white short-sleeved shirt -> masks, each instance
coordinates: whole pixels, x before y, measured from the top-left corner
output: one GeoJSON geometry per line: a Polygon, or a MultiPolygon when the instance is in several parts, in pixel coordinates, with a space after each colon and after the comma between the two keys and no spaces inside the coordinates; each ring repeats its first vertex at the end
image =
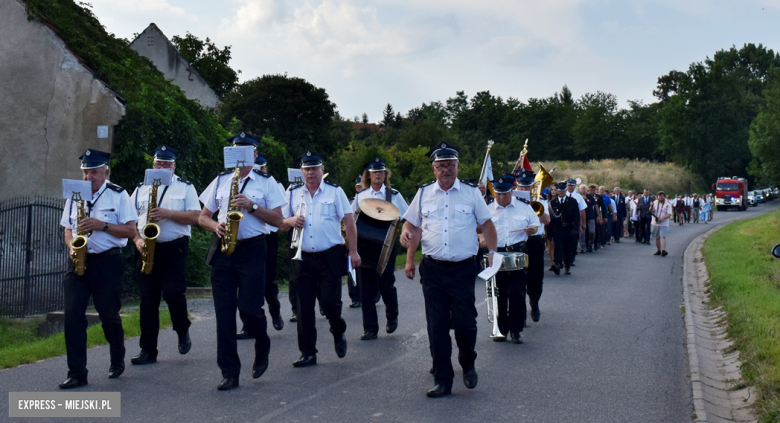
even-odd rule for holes
{"type": "Polygon", "coordinates": [[[583,211],[587,208],[587,204],[581,194],[575,191],[575,192],[570,193],[566,190],[566,196],[574,197],[578,204],[579,210],[579,211],[583,211]]]}
{"type": "Polygon", "coordinates": [[[451,261],[455,262],[464,260],[477,254],[479,246],[476,231],[477,226],[483,224],[492,217],[481,193],[477,188],[456,180],[449,191],[444,191],[437,181],[419,189],[403,218],[413,225],[422,229],[422,248],[423,254],[438,260],[451,261]]]}
{"type": "MultiPolygon", "coordinates": [[[[126,191],[122,188],[106,180],[99,190],[93,194],[92,207],[85,203],[85,210],[88,217],[92,217],[108,223],[120,225],[128,222],[137,220],[137,216],[126,191]]],[[[127,246],[127,238],[119,238],[102,231],[94,231],[88,237],[87,251],[91,254],[101,253],[113,248],[127,246]]],[[[78,205],[67,199],[61,219],[61,226],[72,229],[73,235],[77,235],[77,215],[78,205]]]]}
{"type": "Polygon", "coordinates": [[[651,209],[650,209],[653,214],[651,225],[656,226],[669,226],[669,219],[668,218],[659,223],[656,218],[656,217],[660,218],[668,214],[670,217],[672,214],[672,207],[669,201],[666,201],[662,204],[657,200],[652,203],[651,209]]]}
{"type": "Polygon", "coordinates": [[[519,242],[526,241],[528,237],[526,232],[521,230],[530,226],[540,226],[540,222],[530,205],[523,202],[513,197],[507,207],[500,206],[497,201],[492,202],[488,207],[492,215],[492,220],[496,228],[497,236],[497,248],[505,247],[513,245],[519,242]]]}
{"type": "Polygon", "coordinates": [[[325,251],[337,245],[343,245],[345,241],[341,234],[341,221],[345,215],[352,215],[353,213],[343,188],[322,180],[313,197],[303,184],[291,186],[287,193],[288,204],[283,210],[284,218],[294,217],[301,202],[302,195],[306,206],[305,223],[301,248],[303,252],[312,253],[325,251]]]}
{"type": "MultiPolygon", "coordinates": [[[[157,207],[181,212],[188,211],[201,211],[196,190],[192,184],[181,180],[178,176],[174,175],[170,186],[166,187],[162,186],[158,187],[157,196],[157,207]]],[[[191,225],[177,223],[172,219],[162,219],[156,223],[160,228],[160,233],[157,239],[158,243],[170,242],[184,236],[191,237],[191,225]]],[[[137,227],[139,234],[143,237],[142,228],[146,225],[150,190],[152,186],[146,185],[139,185],[131,196],[131,200],[138,216],[137,227]]]]}
{"type": "MultiPolygon", "coordinates": [[[[247,196],[252,201],[262,207],[271,210],[285,205],[286,201],[279,189],[275,180],[272,176],[252,170],[245,178],[239,180],[239,192],[247,196]]],[[[214,179],[203,192],[199,199],[206,209],[213,211],[219,210],[218,222],[225,224],[233,176],[233,172],[224,172],[214,179]]],[[[240,222],[237,236],[237,240],[246,239],[265,234],[270,234],[271,226],[246,209],[242,209],[243,217],[240,222]]]]}
{"type": "MultiPolygon", "coordinates": [[[[382,200],[386,200],[386,188],[383,184],[378,192],[371,187],[365,189],[356,195],[355,200],[352,202],[351,207],[354,213],[356,211],[360,201],[369,198],[373,198],[382,200]]],[[[396,191],[392,194],[391,201],[400,211],[400,215],[403,216],[408,208],[407,204],[400,193],[396,191]]]]}

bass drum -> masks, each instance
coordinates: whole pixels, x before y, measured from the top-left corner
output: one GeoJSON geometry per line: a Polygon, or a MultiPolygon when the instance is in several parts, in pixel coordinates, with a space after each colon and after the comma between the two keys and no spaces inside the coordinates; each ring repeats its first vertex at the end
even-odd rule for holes
{"type": "Polygon", "coordinates": [[[400,211],[392,203],[378,199],[364,199],[359,204],[356,218],[357,238],[357,250],[361,258],[362,263],[360,267],[367,268],[378,268],[382,258],[383,249],[389,248],[385,255],[387,257],[392,249],[395,241],[395,232],[400,215],[400,211]],[[392,241],[390,247],[384,247],[388,238],[392,241]]]}

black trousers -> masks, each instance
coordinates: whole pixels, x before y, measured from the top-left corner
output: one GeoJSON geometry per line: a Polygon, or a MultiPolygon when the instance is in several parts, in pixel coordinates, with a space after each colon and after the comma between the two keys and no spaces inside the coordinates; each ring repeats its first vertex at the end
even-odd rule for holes
{"type": "Polygon", "coordinates": [[[568,226],[566,227],[556,227],[554,232],[555,252],[555,262],[557,266],[563,264],[566,266],[570,266],[574,259],[574,255],[573,253],[578,240],[577,229],[573,226],[568,226]],[[575,231],[574,235],[571,231],[575,231]]]}
{"type": "Polygon", "coordinates": [[[529,263],[527,270],[527,281],[526,290],[532,304],[540,299],[543,291],[543,283],[545,266],[544,264],[545,246],[544,235],[535,235],[528,238],[526,245],[526,254],[528,255],[529,263]]]}
{"type": "MultiPolygon", "coordinates": [[[[352,301],[361,301],[361,293],[360,282],[358,281],[354,284],[350,282],[347,284],[348,288],[348,295],[352,301]]],[[[369,300],[373,303],[373,297],[369,300]]],[[[357,274],[357,268],[356,271],[357,274]]]]}
{"type": "Polygon", "coordinates": [[[379,328],[376,306],[374,299],[378,290],[381,294],[385,307],[385,313],[387,322],[398,317],[398,306],[397,291],[394,285],[395,281],[394,271],[396,252],[394,251],[389,258],[387,266],[381,276],[377,274],[375,267],[367,268],[361,267],[356,270],[357,281],[360,291],[361,306],[363,321],[363,327],[365,331],[378,332],[379,328]]]}
{"type": "Polygon", "coordinates": [[[474,286],[478,268],[473,258],[458,262],[440,262],[427,257],[420,263],[419,270],[425,303],[428,336],[433,363],[435,383],[451,387],[454,373],[451,361],[452,347],[449,331],[453,328],[459,352],[458,361],[464,371],[473,369],[477,354],[475,350],[477,330],[474,286]]]}
{"type": "Polygon", "coordinates": [[[238,244],[230,257],[218,250],[214,255],[211,272],[212,289],[217,328],[217,361],[224,378],[238,378],[241,365],[237,351],[236,328],[236,312],[237,308],[246,329],[255,340],[255,357],[267,356],[270,349],[270,340],[267,334],[267,321],[264,308],[266,237],[256,237],[238,244]]]}
{"type": "Polygon", "coordinates": [[[68,377],[87,378],[87,322],[85,314],[91,296],[101,321],[104,335],[110,346],[110,359],[112,367],[123,365],[125,356],[124,333],[119,312],[121,308],[121,285],[124,278],[124,259],[118,247],[99,254],[87,254],[86,269],[83,276],[79,276],[74,273],[74,266],[70,260],[63,282],[65,305],[65,314],[64,331],[67,355],[68,377]]]}
{"type": "Polygon", "coordinates": [[[277,271],[278,249],[278,236],[275,232],[269,234],[266,238],[266,246],[267,250],[266,257],[266,274],[264,295],[270,316],[275,317],[280,315],[281,304],[278,299],[278,295],[279,289],[276,281],[277,271]]]}
{"type": "Polygon", "coordinates": [[[640,219],[641,240],[646,243],[650,242],[650,236],[651,222],[652,218],[650,216],[640,219]]]}
{"type": "Polygon", "coordinates": [[[140,254],[138,263],[139,277],[139,289],[141,298],[140,309],[140,320],[141,334],[139,342],[140,348],[153,356],[157,356],[157,345],[159,329],[159,309],[161,294],[168,306],[173,328],[178,333],[183,333],[187,331],[191,324],[188,317],[185,293],[187,285],[186,278],[186,261],[189,249],[189,237],[185,236],[169,242],[156,244],[154,262],[151,274],[147,275],[140,272],[141,265],[140,254]]]}
{"type": "Polygon", "coordinates": [[[527,279],[527,275],[525,270],[519,270],[517,271],[505,272],[501,271],[496,274],[496,285],[498,289],[498,296],[497,300],[498,308],[497,312],[498,316],[498,324],[500,332],[505,335],[510,332],[522,332],[527,313],[525,299],[527,279]]]}
{"type": "Polygon", "coordinates": [[[341,316],[342,308],[341,293],[341,279],[346,271],[347,263],[346,246],[338,245],[319,253],[302,253],[303,261],[291,260],[291,283],[296,289],[298,319],[297,323],[298,343],[299,349],[303,355],[313,355],[318,352],[316,348],[317,334],[315,319],[315,302],[319,294],[320,304],[330,324],[330,332],[336,337],[346,332],[346,323],[341,316]]]}

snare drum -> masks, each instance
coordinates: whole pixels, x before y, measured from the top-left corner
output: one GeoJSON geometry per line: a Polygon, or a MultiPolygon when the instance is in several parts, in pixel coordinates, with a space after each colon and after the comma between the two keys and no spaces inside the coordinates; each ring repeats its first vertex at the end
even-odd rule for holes
{"type": "MultiPolygon", "coordinates": [[[[505,272],[523,270],[528,267],[528,258],[527,254],[520,252],[507,252],[505,253],[500,253],[502,256],[502,263],[499,271],[507,271],[505,272]]],[[[484,256],[485,263],[487,263],[489,253],[484,256]]],[[[499,255],[497,254],[494,258],[499,255]]]]}

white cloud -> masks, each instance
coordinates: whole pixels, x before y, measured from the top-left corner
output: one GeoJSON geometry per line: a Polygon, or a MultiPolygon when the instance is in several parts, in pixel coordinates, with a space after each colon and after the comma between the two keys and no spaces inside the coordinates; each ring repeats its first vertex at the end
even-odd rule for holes
{"type": "Polygon", "coordinates": [[[193,23],[197,23],[197,18],[193,15],[187,14],[184,8],[171,6],[166,0],[136,0],[132,1],[122,0],[92,0],[91,2],[96,9],[109,10],[115,14],[119,14],[122,16],[132,15],[145,16],[155,16],[165,18],[169,17],[179,19],[183,19],[193,23]]]}

